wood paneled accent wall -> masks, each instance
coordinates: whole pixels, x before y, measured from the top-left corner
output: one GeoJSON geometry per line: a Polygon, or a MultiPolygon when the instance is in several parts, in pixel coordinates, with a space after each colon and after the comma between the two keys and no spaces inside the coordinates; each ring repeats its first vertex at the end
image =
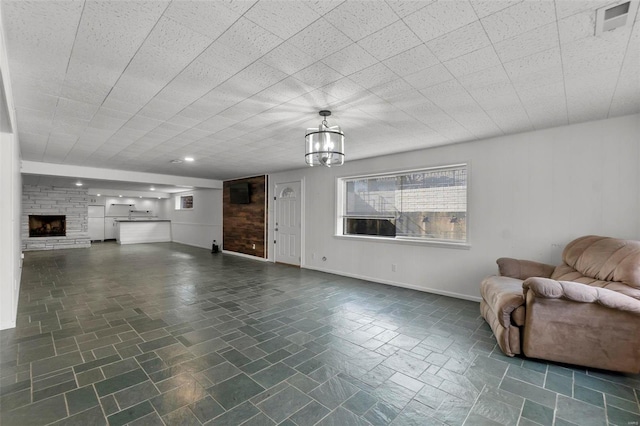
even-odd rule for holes
{"type": "Polygon", "coordinates": [[[267,200],[267,178],[265,175],[229,181],[225,181],[223,185],[223,250],[246,254],[258,257],[267,258],[266,240],[267,212],[266,204],[267,200]],[[248,182],[250,186],[250,204],[230,204],[230,186],[235,184],[248,182]],[[255,243],[255,249],[252,248],[255,243]]]}

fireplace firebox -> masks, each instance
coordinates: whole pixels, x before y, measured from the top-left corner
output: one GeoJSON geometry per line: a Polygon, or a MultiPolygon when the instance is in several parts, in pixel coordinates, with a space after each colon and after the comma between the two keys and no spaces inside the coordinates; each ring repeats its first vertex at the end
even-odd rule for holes
{"type": "Polygon", "coordinates": [[[66,236],[66,215],[29,215],[29,237],[45,237],[66,236]]]}

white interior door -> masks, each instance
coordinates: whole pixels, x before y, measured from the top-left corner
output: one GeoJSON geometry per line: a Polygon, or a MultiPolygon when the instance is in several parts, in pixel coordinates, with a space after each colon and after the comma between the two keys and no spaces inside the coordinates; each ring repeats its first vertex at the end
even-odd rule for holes
{"type": "Polygon", "coordinates": [[[301,248],[301,181],[288,183],[276,184],[275,189],[276,196],[274,233],[275,237],[275,259],[277,262],[300,266],[301,248]]]}
{"type": "Polygon", "coordinates": [[[104,215],[105,213],[104,206],[89,206],[88,215],[88,227],[90,239],[93,241],[103,241],[105,238],[105,226],[104,215]]]}

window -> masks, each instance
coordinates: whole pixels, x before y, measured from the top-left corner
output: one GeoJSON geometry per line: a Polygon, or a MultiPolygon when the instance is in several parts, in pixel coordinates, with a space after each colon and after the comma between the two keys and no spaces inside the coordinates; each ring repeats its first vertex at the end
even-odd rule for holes
{"type": "Polygon", "coordinates": [[[339,207],[338,216],[338,235],[350,235],[371,236],[384,238],[461,243],[467,243],[467,164],[462,164],[412,171],[345,178],[338,179],[339,207]]]}
{"type": "Polygon", "coordinates": [[[189,195],[184,195],[176,196],[175,201],[175,209],[178,210],[188,210],[193,209],[193,195],[191,194],[189,195]]]}

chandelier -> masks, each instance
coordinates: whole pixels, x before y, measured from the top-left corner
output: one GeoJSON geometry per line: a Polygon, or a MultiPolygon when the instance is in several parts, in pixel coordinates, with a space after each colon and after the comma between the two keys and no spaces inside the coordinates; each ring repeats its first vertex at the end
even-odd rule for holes
{"type": "Polygon", "coordinates": [[[318,128],[311,128],[307,129],[305,137],[306,150],[305,153],[305,161],[310,166],[316,166],[320,165],[328,167],[335,166],[340,166],[344,164],[344,135],[339,126],[329,127],[326,118],[331,115],[331,111],[325,110],[321,110],[318,114],[324,118],[318,128]]]}

